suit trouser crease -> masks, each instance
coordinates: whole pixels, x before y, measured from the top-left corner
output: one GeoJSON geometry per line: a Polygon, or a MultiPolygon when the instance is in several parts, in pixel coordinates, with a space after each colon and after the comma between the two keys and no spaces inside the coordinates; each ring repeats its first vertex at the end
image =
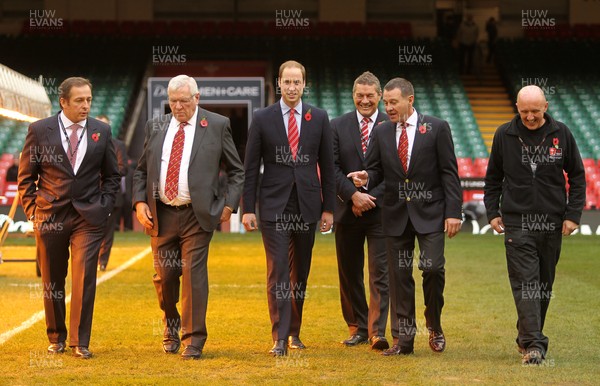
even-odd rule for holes
{"type": "Polygon", "coordinates": [[[170,208],[161,204],[157,204],[157,216],[159,223],[159,235],[151,238],[155,273],[153,280],[157,293],[160,308],[164,311],[163,320],[165,337],[176,337],[181,331],[181,340],[187,346],[193,346],[202,350],[207,339],[206,316],[209,291],[207,265],[209,246],[213,233],[204,231],[200,226],[191,207],[184,209],[170,208]],[[182,295],[181,316],[176,306],[179,300],[180,286],[182,295]]]}
{"type": "Polygon", "coordinates": [[[72,207],[67,207],[53,215],[53,224],[36,222],[35,229],[38,261],[42,275],[44,303],[48,338],[51,343],[57,343],[67,340],[67,331],[65,322],[66,314],[66,300],[65,281],[68,270],[68,261],[71,257],[72,286],[69,327],[70,331],[69,346],[89,346],[96,289],[97,265],[98,254],[104,233],[104,224],[100,226],[91,225],[72,207]]]}
{"type": "Polygon", "coordinates": [[[349,328],[349,335],[357,334],[365,336],[385,335],[389,304],[388,271],[385,237],[383,236],[381,224],[377,222],[367,222],[359,220],[351,224],[335,223],[335,233],[342,314],[349,328]],[[367,249],[370,303],[367,305],[364,282],[364,243],[367,239],[367,249]]]}
{"type": "MultiPolygon", "coordinates": [[[[418,261],[418,267],[422,271],[426,326],[434,331],[443,332],[441,324],[441,314],[444,303],[443,293],[445,284],[444,232],[436,232],[425,234],[417,233],[409,219],[404,232],[400,237],[387,237],[388,265],[390,276],[390,300],[393,304],[392,311],[396,313],[398,342],[401,346],[412,347],[417,330],[415,310],[415,282],[413,276],[413,264],[415,257],[418,261]],[[420,252],[418,256],[414,254],[415,236],[418,240],[420,252]]],[[[396,325],[392,324],[393,330],[392,334],[396,339],[396,325]]]]}

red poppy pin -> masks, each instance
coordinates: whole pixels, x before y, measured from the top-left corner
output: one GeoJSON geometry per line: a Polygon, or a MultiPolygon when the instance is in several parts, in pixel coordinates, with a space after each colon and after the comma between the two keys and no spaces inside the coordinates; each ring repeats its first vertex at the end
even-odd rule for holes
{"type": "Polygon", "coordinates": [[[554,139],[553,137],[553,145],[556,147],[554,148],[558,148],[559,144],[559,139],[555,137],[554,139]]]}
{"type": "Polygon", "coordinates": [[[309,107],[309,109],[306,113],[304,117],[306,121],[310,121],[312,118],[311,110],[309,107]]]}
{"type": "Polygon", "coordinates": [[[200,126],[202,127],[206,127],[208,126],[208,122],[206,118],[207,117],[202,117],[200,122],[200,126]]]}
{"type": "Polygon", "coordinates": [[[91,137],[94,142],[98,142],[98,141],[100,138],[101,134],[98,132],[94,133],[93,133],[91,137]]]}
{"type": "Polygon", "coordinates": [[[427,132],[431,130],[430,125],[429,123],[421,123],[418,129],[421,134],[425,134],[427,132]]]}

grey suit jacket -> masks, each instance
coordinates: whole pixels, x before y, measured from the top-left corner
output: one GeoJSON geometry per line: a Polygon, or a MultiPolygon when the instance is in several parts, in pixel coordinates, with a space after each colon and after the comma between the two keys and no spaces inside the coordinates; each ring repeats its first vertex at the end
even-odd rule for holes
{"type": "MultiPolygon", "coordinates": [[[[201,228],[208,232],[213,231],[218,225],[224,206],[229,206],[236,211],[241,196],[244,178],[244,171],[232,138],[229,118],[223,116],[198,107],[196,129],[192,147],[188,172],[188,181],[193,210],[201,228]],[[227,175],[227,184],[223,191],[219,185],[219,175],[221,162],[225,163],[227,175]],[[208,123],[207,127],[201,127],[200,122],[204,117],[208,123]]],[[[159,198],[159,184],[162,150],[166,134],[172,115],[168,114],[148,121],[145,128],[145,140],[144,149],[133,177],[133,191],[132,198],[134,209],[137,202],[144,202],[148,204],[154,218],[154,227],[148,232],[152,237],[159,234],[156,205],[159,198]]]]}

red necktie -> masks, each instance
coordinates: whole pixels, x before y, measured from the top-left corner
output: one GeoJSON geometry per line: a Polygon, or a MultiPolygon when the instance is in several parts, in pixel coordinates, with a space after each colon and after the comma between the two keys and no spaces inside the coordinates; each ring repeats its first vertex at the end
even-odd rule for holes
{"type": "Polygon", "coordinates": [[[368,144],[369,137],[368,132],[368,125],[371,120],[370,118],[366,117],[364,117],[361,122],[362,122],[361,129],[361,138],[363,157],[366,153],[368,144]]]}
{"type": "Polygon", "coordinates": [[[293,159],[296,160],[297,151],[298,149],[299,137],[298,128],[295,116],[295,109],[291,109],[289,113],[288,130],[288,139],[293,159]]]}
{"type": "Polygon", "coordinates": [[[399,142],[398,149],[398,155],[402,164],[405,173],[407,172],[408,164],[408,137],[406,131],[407,123],[402,123],[401,125],[402,129],[399,142]]]}
{"type": "Polygon", "coordinates": [[[71,135],[69,136],[70,148],[69,159],[73,169],[75,168],[76,161],[77,157],[77,153],[78,149],[77,149],[79,141],[78,134],[78,129],[82,127],[78,124],[74,124],[69,127],[72,131],[71,135]]]}
{"type": "Polygon", "coordinates": [[[178,196],[178,188],[180,169],[185,137],[184,128],[187,124],[187,122],[180,122],[179,128],[174,137],[171,149],[170,157],[167,172],[165,188],[165,195],[170,202],[178,196]]]}

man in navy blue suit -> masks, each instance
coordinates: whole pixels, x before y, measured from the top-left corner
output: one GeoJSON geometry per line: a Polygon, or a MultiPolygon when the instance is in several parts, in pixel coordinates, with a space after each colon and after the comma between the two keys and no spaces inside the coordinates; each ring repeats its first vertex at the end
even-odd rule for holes
{"type": "Polygon", "coordinates": [[[390,348],[385,336],[389,305],[388,273],[385,240],[381,223],[381,208],[383,204],[384,183],[368,188],[357,188],[346,176],[349,172],[366,168],[365,155],[370,143],[369,139],[374,127],[389,119],[386,114],[378,111],[378,106],[382,93],[380,82],[375,75],[367,71],[362,74],[355,80],[352,93],[356,109],[332,120],[337,197],[334,215],[336,244],[342,313],[350,332],[350,337],[342,342],[345,346],[354,346],[370,342],[371,348],[381,350],[390,348]],[[368,244],[368,278],[370,299],[367,306],[363,271],[365,257],[364,246],[365,240],[368,244]]]}
{"type": "Polygon", "coordinates": [[[304,103],[301,99],[306,82],[304,66],[295,61],[287,61],[280,66],[278,84],[281,90],[281,99],[273,105],[255,112],[248,134],[245,158],[245,178],[243,198],[243,223],[246,230],[251,231],[259,229],[255,211],[261,160],[264,165],[264,171],[260,187],[259,199],[261,231],[267,259],[267,293],[274,345],[270,352],[274,356],[286,355],[288,347],[296,350],[306,348],[299,337],[304,303],[317,223],[321,232],[327,232],[332,228],[335,202],[335,182],[331,128],[326,111],[304,103]]]}
{"type": "Polygon", "coordinates": [[[356,186],[376,186],[382,179],[385,183],[383,202],[383,231],[386,237],[391,300],[398,322],[399,334],[392,347],[382,353],[386,355],[412,355],[417,327],[415,315],[415,286],[413,276],[413,256],[417,260],[419,269],[423,271],[423,287],[426,323],[429,334],[429,346],[435,353],[444,351],[446,342],[441,323],[441,313],[444,303],[443,293],[445,282],[444,232],[452,239],[460,229],[461,221],[462,192],[457,170],[457,163],[450,128],[447,122],[431,116],[420,114],[413,108],[414,88],[407,79],[395,78],[388,82],[384,88],[383,99],[390,121],[374,128],[370,146],[367,153],[366,170],[349,173],[356,186]],[[418,239],[420,252],[418,257],[414,256],[415,238],[418,239]]]}

